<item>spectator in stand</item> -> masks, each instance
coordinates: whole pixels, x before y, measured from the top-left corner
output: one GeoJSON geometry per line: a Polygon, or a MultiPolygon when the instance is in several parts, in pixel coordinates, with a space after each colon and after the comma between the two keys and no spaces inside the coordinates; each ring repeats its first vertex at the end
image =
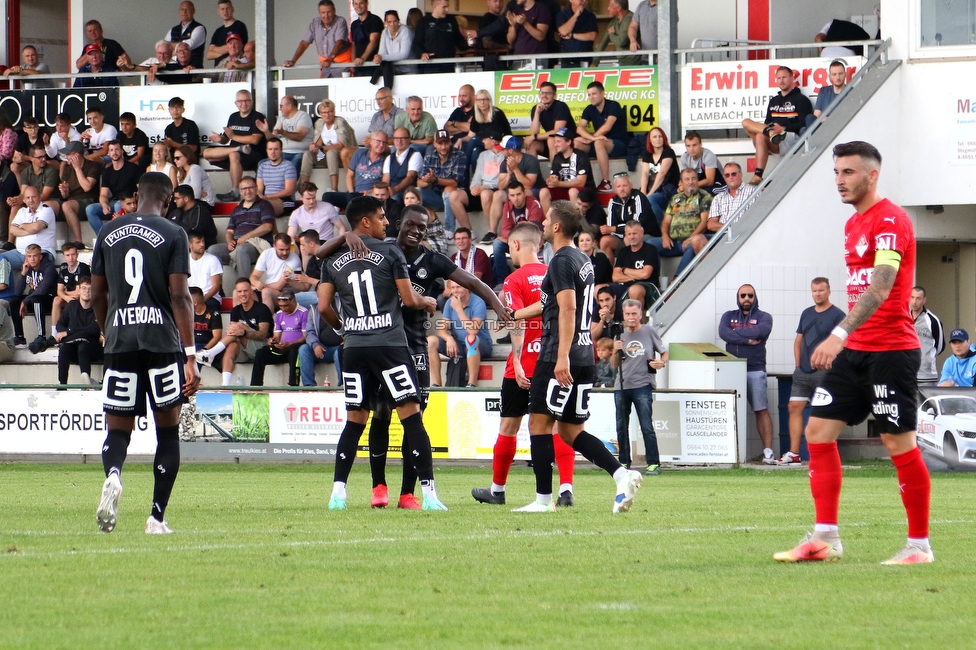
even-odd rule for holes
{"type": "Polygon", "coordinates": [[[743,284],[737,292],[737,309],[725,312],[720,319],[719,336],[726,344],[727,351],[731,354],[747,360],[747,400],[755,414],[757,429],[764,447],[762,463],[767,464],[777,464],[772,448],[773,426],[768,407],[766,363],[766,342],[772,330],[773,320],[771,315],[759,309],[756,291],[751,284],[743,284]]]}
{"type": "Polygon", "coordinates": [[[605,337],[612,339],[618,338],[623,330],[623,315],[621,301],[617,301],[616,297],[610,287],[605,287],[597,290],[596,307],[592,313],[590,326],[591,338],[598,340],[605,337]]]}
{"type": "Polygon", "coordinates": [[[177,169],[170,159],[169,149],[164,142],[158,142],[153,145],[151,153],[151,160],[145,171],[161,173],[169,177],[175,189],[179,184],[177,176],[177,169]]]}
{"type": "Polygon", "coordinates": [[[457,96],[457,106],[449,116],[443,128],[448,132],[455,147],[467,151],[466,146],[473,136],[470,125],[474,112],[474,87],[469,84],[464,84],[459,90],[457,96]]]}
{"type": "Polygon", "coordinates": [[[241,202],[233,209],[225,233],[225,241],[212,246],[207,250],[224,264],[234,266],[239,276],[248,279],[260,253],[270,248],[272,239],[271,234],[275,223],[274,209],[268,201],[258,198],[256,180],[246,176],[240,183],[240,190],[243,196],[241,202]]]}
{"type": "Polygon", "coordinates": [[[86,150],[86,158],[100,164],[108,163],[108,143],[116,139],[118,132],[113,125],[105,123],[101,108],[97,106],[87,108],[86,117],[90,127],[81,133],[81,138],[86,150]]]}
{"type": "Polygon", "coordinates": [[[477,31],[469,30],[465,31],[465,36],[469,39],[475,39],[476,46],[486,50],[507,51],[509,47],[507,36],[509,24],[504,13],[502,0],[486,0],[486,12],[479,21],[477,31]]]}
{"type": "MultiPolygon", "coordinates": [[[[586,222],[599,243],[601,235],[599,231],[600,227],[607,224],[607,213],[600,201],[597,200],[597,194],[594,188],[583,188],[577,196],[575,203],[582,211],[586,222]]],[[[543,206],[543,211],[547,212],[547,202],[540,200],[543,206]]]]}
{"type": "Polygon", "coordinates": [[[222,303],[221,291],[222,287],[223,266],[218,258],[207,252],[207,245],[204,233],[192,229],[188,234],[190,257],[190,272],[188,284],[191,288],[195,287],[199,289],[203,300],[209,309],[220,312],[222,303]]]}
{"type": "Polygon", "coordinates": [[[337,235],[345,232],[343,220],[334,206],[326,201],[318,201],[317,195],[318,187],[309,181],[298,185],[298,192],[301,198],[301,203],[290,215],[286,233],[294,239],[304,232],[311,230],[326,241],[337,235]]]}
{"type": "MultiPolygon", "coordinates": [[[[467,180],[467,162],[462,152],[452,147],[450,137],[445,130],[436,132],[433,150],[428,152],[424,159],[424,167],[418,180],[425,206],[434,210],[445,210],[445,229],[453,233],[456,224],[455,217],[451,208],[449,198],[452,191],[464,185],[467,180]]],[[[470,232],[470,224],[466,214],[457,215],[457,221],[470,232]]]]}
{"type": "Polygon", "coordinates": [[[189,292],[194,306],[194,346],[197,352],[197,363],[201,365],[213,365],[222,366],[223,359],[222,352],[211,359],[208,352],[204,355],[209,363],[203,364],[198,357],[201,351],[208,351],[220,343],[223,336],[223,326],[222,317],[219,308],[215,308],[205,299],[203,290],[197,286],[189,286],[189,292]]]}
{"type": "MultiPolygon", "coordinates": [[[[269,131],[267,122],[259,122],[258,126],[269,140],[273,137],[281,138],[282,145],[282,157],[294,166],[297,174],[301,169],[303,154],[309,152],[313,143],[313,127],[311,118],[306,112],[298,110],[298,103],[293,95],[285,95],[279,102],[280,114],[273,130],[269,131]]],[[[335,119],[333,106],[332,124],[335,119]]]]}
{"type": "MultiPolygon", "coordinates": [[[[81,134],[71,125],[72,117],[66,113],[59,113],[55,118],[55,131],[48,140],[46,147],[46,153],[49,160],[48,164],[53,165],[56,169],[60,167],[60,162],[66,162],[66,154],[61,154],[61,151],[66,147],[69,142],[81,142],[81,134]]],[[[80,150],[84,153],[84,147],[80,150]]]]}
{"type": "Polygon", "coordinates": [[[770,152],[776,154],[787,151],[799,140],[799,131],[806,126],[806,117],[812,113],[811,103],[795,83],[793,70],[786,66],[779,66],[776,71],[774,80],[780,92],[770,97],[765,120],[761,123],[750,119],[744,119],[741,124],[754,143],[756,150],[756,167],[751,183],[756,184],[761,183],[770,152]]]}
{"type": "Polygon", "coordinates": [[[373,189],[370,195],[380,201],[388,221],[386,229],[386,238],[392,240],[396,240],[399,232],[399,223],[404,205],[391,197],[390,188],[387,183],[381,181],[374,184],[373,189]]]}
{"type": "Polygon", "coordinates": [[[217,7],[217,13],[223,23],[214,31],[206,55],[206,59],[214,61],[214,67],[220,67],[223,60],[227,55],[227,37],[232,33],[240,36],[243,43],[248,41],[248,31],[246,25],[234,17],[234,7],[231,0],[218,0],[217,7]]]}
{"type": "MultiPolygon", "coordinates": [[[[628,34],[630,41],[630,52],[641,50],[658,50],[658,19],[657,0],[641,0],[635,9],[632,20],[628,29],[628,34]]],[[[656,54],[649,63],[653,64],[656,62],[656,54]]]]}
{"type": "MultiPolygon", "coordinates": [[[[104,53],[96,44],[92,43],[85,47],[84,51],[88,62],[77,71],[82,74],[95,73],[110,73],[119,71],[115,61],[106,61],[104,53]]],[[[113,86],[121,85],[117,77],[104,75],[95,77],[81,77],[74,79],[73,88],[113,86]]]]}
{"type": "Polygon", "coordinates": [[[138,65],[133,64],[132,60],[128,54],[121,55],[116,63],[119,70],[128,72],[135,71],[147,71],[152,70],[152,74],[146,76],[148,85],[163,85],[163,81],[155,79],[155,74],[174,59],[174,53],[173,44],[166,40],[161,40],[156,42],[155,47],[154,56],[148,58],[138,65]]]}
{"type": "MultiPolygon", "coordinates": [[[[411,51],[411,58],[427,61],[438,58],[454,58],[458,51],[468,50],[468,43],[454,16],[448,14],[448,0],[432,0],[430,12],[424,15],[417,24],[411,51]]],[[[422,73],[454,72],[454,64],[439,64],[435,65],[423,66],[422,73]]]]}
{"type": "Polygon", "coordinates": [[[927,297],[925,289],[921,286],[915,286],[912,290],[909,306],[910,311],[921,346],[921,362],[917,375],[917,381],[920,386],[931,386],[937,384],[939,377],[939,373],[937,365],[937,356],[945,350],[945,340],[944,329],[938,316],[926,308],[927,297]]]}
{"type": "Polygon", "coordinates": [[[595,189],[590,160],[587,154],[574,148],[575,133],[568,128],[556,129],[551,138],[556,152],[552,160],[550,176],[546,181],[552,200],[566,199],[574,202],[580,189],[587,187],[595,189]]]}
{"type": "MultiPolygon", "coordinates": [[[[392,91],[389,87],[385,86],[376,91],[375,100],[378,109],[373,115],[370,121],[369,132],[383,131],[388,138],[392,138],[396,127],[395,123],[398,115],[405,112],[394,104],[392,91]]],[[[364,146],[370,146],[364,141],[364,146]]],[[[369,140],[368,135],[365,140],[369,140]]]]}
{"type": "MultiPolygon", "coordinates": [[[[601,236],[608,234],[621,235],[624,231],[623,227],[629,222],[635,220],[641,224],[645,235],[652,237],[657,237],[661,235],[660,228],[647,197],[633,187],[627,172],[620,172],[614,176],[613,183],[614,195],[609,203],[608,210],[607,226],[601,226],[601,236]]],[[[608,239],[607,244],[617,243],[608,239]]],[[[601,245],[605,244],[601,237],[601,245]]]]}
{"type": "Polygon", "coordinates": [[[114,62],[120,57],[126,54],[125,49],[115,40],[104,38],[102,26],[98,20],[90,20],[85,24],[86,36],[90,42],[84,49],[80,57],[75,61],[75,66],[80,72],[89,62],[88,53],[90,45],[96,45],[103,54],[104,60],[114,62]]]}
{"type": "Polygon", "coordinates": [[[364,195],[370,192],[374,184],[382,180],[384,159],[385,161],[388,139],[386,133],[382,131],[374,131],[370,137],[370,147],[366,149],[359,149],[354,153],[346,171],[346,184],[347,192],[330,191],[323,194],[321,199],[344,211],[351,199],[358,195],[364,195]]]}
{"type": "Polygon", "coordinates": [[[642,168],[640,186],[641,192],[647,196],[659,225],[663,220],[665,208],[672,197],[677,193],[680,180],[680,168],[674,151],[670,146],[664,130],[659,127],[655,127],[648,133],[647,142],[642,157],[642,168]]]}
{"type": "Polygon", "coordinates": [[[276,306],[279,293],[289,286],[295,275],[303,273],[301,260],[297,254],[291,251],[292,238],[283,232],[275,235],[273,247],[261,253],[250,276],[251,283],[255,290],[261,294],[262,302],[271,309],[276,306]]]}
{"type": "Polygon", "coordinates": [[[620,299],[625,295],[629,298],[640,302],[643,310],[659,297],[660,263],[656,248],[651,244],[645,241],[643,228],[638,221],[632,220],[625,227],[624,246],[617,252],[612,274],[613,283],[609,286],[620,299]]]}
{"type": "Polygon", "coordinates": [[[168,110],[173,121],[164,128],[165,145],[170,149],[172,155],[176,149],[184,145],[191,147],[194,153],[199,152],[200,137],[199,128],[195,122],[183,117],[185,110],[185,104],[183,99],[179,97],[174,97],[169,100],[168,110]]]}
{"type": "MultiPolygon", "coordinates": [[[[352,66],[357,67],[366,62],[371,62],[378,51],[381,37],[384,30],[384,22],[377,16],[369,11],[368,0],[352,0],[352,7],[358,17],[351,23],[351,35],[353,50],[353,57],[352,66]]],[[[371,72],[354,71],[354,76],[369,76],[371,72]]]]}
{"type": "Polygon", "coordinates": [[[25,258],[20,276],[16,278],[14,295],[9,300],[15,335],[16,348],[28,347],[24,338],[23,317],[32,310],[37,326],[38,335],[31,344],[30,351],[35,354],[44,351],[48,345],[45,334],[45,314],[51,309],[56,290],[56,282],[57,274],[51,257],[44,254],[40,245],[33,242],[26,247],[25,258]]]}
{"type": "Polygon", "coordinates": [[[258,196],[262,199],[269,201],[275,210],[275,216],[281,216],[286,208],[290,209],[294,207],[294,197],[298,176],[297,168],[282,158],[282,140],[277,137],[271,137],[267,142],[266,146],[267,158],[261,161],[258,166],[257,173],[258,196]]]}
{"type": "Polygon", "coordinates": [[[477,157],[480,153],[485,148],[481,142],[485,133],[491,131],[495,131],[501,136],[511,136],[511,127],[507,117],[503,111],[492,104],[491,94],[486,90],[479,90],[475,96],[473,113],[469,125],[470,137],[464,145],[464,150],[468,157],[470,167],[477,162],[477,157]]]}
{"type": "Polygon", "coordinates": [[[492,268],[493,282],[500,286],[510,273],[506,255],[509,251],[508,239],[511,232],[520,222],[531,222],[537,224],[541,229],[545,216],[539,203],[523,186],[518,180],[512,179],[507,187],[507,199],[502,208],[500,234],[491,242],[493,247],[492,268]]]}
{"type": "Polygon", "coordinates": [[[5,111],[0,111],[0,167],[5,167],[0,186],[0,200],[6,202],[7,199],[20,193],[17,174],[10,168],[15,154],[18,141],[18,134],[13,128],[5,111]]]}
{"type": "Polygon", "coordinates": [[[682,191],[675,195],[670,201],[661,226],[661,237],[651,237],[650,242],[656,246],[661,257],[683,257],[678,269],[679,274],[693,257],[692,239],[697,235],[704,232],[708,220],[713,199],[711,194],[698,188],[698,179],[695,170],[688,168],[681,172],[682,191]]]}
{"type": "MultiPolygon", "coordinates": [[[[595,14],[586,9],[587,0],[570,0],[569,6],[557,13],[555,24],[561,52],[565,53],[586,52],[592,52],[599,30],[595,14]]],[[[583,59],[564,59],[560,62],[562,67],[583,67],[583,59]]]]}
{"type": "MultiPolygon", "coordinates": [[[[471,229],[460,227],[455,232],[453,238],[456,251],[450,258],[457,266],[475,276],[490,287],[494,286],[491,261],[485,252],[473,245],[471,229]]],[[[446,287],[444,295],[451,295],[446,287]]]]}
{"type": "Polygon", "coordinates": [[[204,150],[204,158],[219,167],[229,169],[231,178],[232,190],[225,194],[217,195],[217,200],[227,202],[240,200],[239,186],[244,170],[255,171],[259,162],[265,157],[265,138],[258,126],[258,122],[267,122],[266,116],[253,110],[253,102],[250,91],[241,90],[236,93],[235,102],[239,110],[230,115],[223,133],[212,132],[210,141],[224,146],[211,146],[204,150]]]}
{"type": "Polygon", "coordinates": [[[679,161],[679,170],[694,169],[698,177],[698,186],[700,190],[706,191],[714,196],[725,191],[726,184],[722,172],[723,167],[715,154],[710,150],[703,147],[700,135],[694,131],[689,131],[684,138],[685,150],[679,161]]]}
{"type": "Polygon", "coordinates": [[[11,170],[19,177],[20,173],[31,164],[30,150],[36,145],[45,148],[45,140],[49,137],[46,130],[41,129],[37,119],[32,116],[27,116],[21,122],[21,132],[18,136],[17,143],[11,164],[11,170]]]}
{"type": "Polygon", "coordinates": [[[125,159],[121,144],[116,140],[112,140],[108,145],[108,150],[110,162],[101,169],[101,187],[99,194],[98,202],[89,204],[85,209],[86,217],[94,232],[97,237],[103,222],[112,220],[112,215],[121,210],[121,197],[123,193],[134,194],[137,190],[139,180],[143,173],[139,167],[125,159]]]}
{"type": "Polygon", "coordinates": [[[392,197],[397,200],[401,200],[405,189],[415,186],[423,165],[423,155],[411,147],[409,131],[403,127],[398,127],[394,132],[393,138],[394,148],[390,155],[384,160],[382,181],[390,185],[392,197]]]}
{"type": "MultiPolygon", "coordinates": [[[[604,34],[595,47],[596,52],[605,52],[610,44],[614,45],[614,51],[624,53],[630,50],[631,39],[629,30],[634,14],[629,9],[629,0],[608,0],[607,11],[611,19],[604,34]]],[[[639,66],[644,64],[643,57],[621,55],[617,57],[617,66],[639,66]]],[[[590,67],[599,67],[600,63],[608,60],[600,58],[593,61],[590,67]]]]}
{"type": "Polygon", "coordinates": [[[397,116],[394,121],[395,128],[406,128],[410,135],[412,148],[424,155],[428,152],[430,144],[434,143],[434,137],[438,129],[435,121],[432,115],[424,110],[422,98],[415,96],[411,96],[407,99],[406,110],[397,116]]]}
{"type": "Polygon", "coordinates": [[[193,190],[194,198],[205,202],[212,207],[215,203],[216,197],[212,187],[212,183],[207,172],[198,164],[196,154],[189,145],[181,145],[173,155],[178,183],[182,185],[189,185],[193,190]]]}
{"type": "MultiPolygon", "coordinates": [[[[743,177],[741,166],[734,162],[725,164],[724,171],[724,177],[727,184],[727,191],[720,193],[715,196],[710,208],[710,212],[703,232],[693,236],[691,241],[692,251],[691,256],[696,255],[705,247],[707,243],[723,226],[742,205],[750,205],[758,197],[757,188],[752,185],[743,185],[743,177]]],[[[685,267],[690,261],[690,257],[687,261],[683,260],[682,263],[685,267]]],[[[750,207],[745,207],[743,213],[750,207]]],[[[685,256],[689,254],[686,249],[685,256]]]]}
{"type": "Polygon", "coordinates": [[[227,35],[227,55],[221,65],[225,72],[216,79],[224,83],[231,83],[247,81],[248,77],[247,71],[255,68],[255,62],[253,58],[249,58],[245,52],[245,44],[241,36],[235,33],[227,35]]]}
{"type": "Polygon", "coordinates": [[[442,318],[438,321],[436,335],[428,337],[428,352],[430,363],[431,385],[442,385],[440,354],[453,358],[465,357],[468,377],[467,387],[477,387],[481,360],[491,357],[492,343],[488,328],[482,326],[487,316],[487,307],[484,300],[456,282],[448,280],[446,293],[449,297],[443,309],[442,318]]]}
{"type": "Polygon", "coordinates": [[[3,288],[5,295],[10,287],[15,289],[26,265],[25,261],[28,247],[35,244],[39,245],[53,263],[56,244],[56,229],[55,214],[53,210],[40,202],[37,190],[32,186],[25,186],[23,193],[24,205],[18,210],[9,226],[9,235],[14,243],[10,249],[0,254],[0,259],[6,260],[10,266],[10,276],[3,284],[8,285],[3,288]]]}
{"type": "Polygon", "coordinates": [[[188,84],[194,82],[194,77],[190,72],[195,68],[191,63],[192,54],[189,44],[185,42],[178,42],[174,48],[175,59],[148,66],[147,83],[154,85],[179,84],[188,84]]]}
{"type": "Polygon", "coordinates": [[[306,150],[302,154],[299,170],[299,181],[304,182],[310,179],[313,167],[320,166],[324,163],[326,171],[330,178],[332,192],[338,191],[339,170],[343,167],[348,168],[352,157],[357,149],[354,131],[345,119],[336,115],[334,101],[324,100],[318,104],[317,111],[319,118],[316,122],[306,150]]]}
{"type": "Polygon", "coordinates": [[[587,229],[583,229],[579,234],[577,238],[577,243],[580,250],[589,257],[594,269],[594,290],[597,291],[605,286],[608,286],[612,280],[613,270],[613,266],[606,255],[601,252],[597,247],[595,238],[592,232],[587,229]]]}
{"type": "Polygon", "coordinates": [[[545,4],[534,0],[516,0],[516,6],[509,5],[506,11],[506,17],[508,24],[507,40],[511,47],[514,54],[521,55],[544,54],[548,52],[549,34],[554,18],[545,4]]]}
{"type": "Polygon", "coordinates": [[[956,328],[950,333],[950,345],[953,355],[945,360],[938,386],[947,387],[973,387],[976,374],[976,349],[970,344],[968,333],[963,329],[956,328]]]}
{"type": "Polygon", "coordinates": [[[422,205],[422,195],[420,190],[416,187],[408,187],[403,194],[403,201],[404,207],[414,205],[422,207],[428,214],[428,227],[423,244],[433,250],[442,254],[447,254],[449,246],[443,222],[439,220],[436,213],[432,210],[422,205]]]}
{"type": "Polygon", "coordinates": [[[300,377],[298,365],[299,351],[306,341],[306,335],[311,325],[311,318],[309,310],[298,305],[292,289],[285,287],[277,297],[278,310],[274,316],[274,332],[266,347],[262,347],[257,351],[252,368],[250,386],[263,386],[265,367],[269,365],[277,365],[285,363],[288,365],[288,386],[300,386],[300,377]]]}
{"type": "Polygon", "coordinates": [[[551,161],[556,152],[552,136],[558,130],[572,126],[572,118],[568,105],[556,98],[556,85],[548,80],[539,85],[539,103],[531,109],[530,114],[531,121],[530,132],[524,139],[524,147],[526,152],[532,155],[547,155],[551,161]]]}
{"type": "Polygon", "coordinates": [[[271,336],[271,330],[274,324],[274,318],[267,306],[255,299],[254,291],[247,277],[241,277],[235,282],[234,301],[237,303],[231,311],[226,330],[220,342],[211,348],[197,351],[196,362],[209,366],[219,359],[219,363],[222,373],[222,386],[230,386],[233,378],[233,371],[238,361],[253,360],[257,352],[271,336]],[[221,358],[221,353],[227,351],[221,358]]]}
{"type": "Polygon", "coordinates": [[[306,341],[299,349],[299,361],[301,381],[301,386],[315,386],[317,382],[315,376],[315,365],[322,363],[334,363],[337,377],[337,385],[342,386],[341,358],[342,354],[342,337],[318,315],[317,311],[309,308],[309,327],[306,333],[306,341]]]}
{"type": "Polygon", "coordinates": [[[150,162],[150,150],[148,137],[144,132],[136,127],[136,119],[134,114],[130,112],[123,112],[119,118],[119,132],[116,137],[122,148],[125,159],[134,164],[142,171],[150,162]]]}
{"type": "MultiPolygon", "coordinates": [[[[517,136],[505,135],[500,141],[505,157],[500,170],[499,188],[506,188],[512,180],[517,180],[530,193],[538,199],[543,206],[544,213],[549,201],[549,192],[538,161],[537,156],[522,152],[522,142],[517,136]]],[[[489,235],[492,239],[495,233],[488,233],[482,243],[489,243],[489,235]]]]}
{"type": "MultiPolygon", "coordinates": [[[[815,35],[814,41],[820,43],[826,43],[859,40],[870,40],[870,37],[864,29],[858,25],[847,20],[834,19],[823,27],[821,31],[815,35]]],[[[863,56],[863,46],[827,46],[820,51],[820,56],[826,58],[863,56]]]]}
{"type": "Polygon", "coordinates": [[[413,30],[401,24],[398,12],[392,9],[386,11],[384,17],[385,28],[382,33],[378,52],[373,58],[373,62],[379,66],[372,72],[371,83],[376,84],[382,75],[385,87],[392,88],[396,69],[392,63],[410,58],[414,35],[413,30]]]}
{"type": "Polygon", "coordinates": [[[84,147],[80,141],[71,141],[58,154],[65,156],[68,161],[62,167],[59,189],[63,201],[61,206],[64,217],[69,226],[74,241],[83,242],[79,217],[86,212],[88,206],[97,201],[99,194],[99,180],[102,170],[102,164],[83,158],[84,147]]]}
{"type": "Polygon", "coordinates": [[[828,67],[828,78],[830,83],[820,88],[812,115],[807,117],[806,124],[808,126],[821,116],[826,109],[836,100],[846,87],[847,83],[847,70],[846,65],[843,61],[835,60],[828,67]]]}
{"type": "MultiPolygon", "coordinates": [[[[25,45],[22,50],[22,55],[21,64],[9,67],[3,74],[8,77],[15,76],[29,76],[45,74],[50,74],[50,69],[46,63],[40,62],[38,52],[35,46],[31,45],[25,45]]],[[[54,80],[50,79],[39,79],[35,81],[20,81],[22,90],[46,89],[54,87],[54,80]]]]}
{"type": "Polygon", "coordinates": [[[189,0],[185,0],[179,4],[179,12],[180,22],[167,33],[165,40],[172,43],[187,42],[191,49],[191,63],[194,68],[202,68],[207,44],[207,33],[206,28],[195,20],[195,7],[189,0]]]}
{"type": "Polygon", "coordinates": [[[348,24],[343,17],[337,16],[333,0],[320,0],[318,4],[318,18],[312,20],[298,45],[292,58],[284,62],[284,67],[292,67],[301,57],[310,44],[314,42],[318,56],[321,78],[329,78],[340,77],[345,67],[335,64],[351,61],[351,49],[348,24]]]}
{"type": "Polygon", "coordinates": [[[204,201],[196,200],[193,188],[185,183],[176,187],[174,191],[173,202],[176,208],[169,215],[188,235],[195,232],[200,233],[204,240],[206,249],[217,243],[217,230],[209,204],[204,201]]]}
{"type": "Polygon", "coordinates": [[[321,276],[321,260],[315,255],[323,242],[315,230],[309,229],[301,233],[295,240],[298,244],[304,270],[294,275],[293,286],[301,288],[296,294],[298,304],[309,309],[313,314],[312,318],[314,326],[317,313],[318,296],[316,292],[321,276]]]}
{"type": "Polygon", "coordinates": [[[596,370],[596,380],[594,383],[594,388],[613,388],[613,385],[616,373],[610,362],[610,358],[613,354],[614,341],[608,337],[603,337],[595,341],[594,345],[597,357],[596,370]]]}
{"type": "Polygon", "coordinates": [[[58,356],[58,380],[61,385],[67,385],[70,365],[78,364],[83,384],[91,384],[91,364],[101,360],[103,353],[101,332],[92,307],[91,275],[80,277],[78,284],[78,297],[67,305],[56,322],[53,338],[59,347],[58,356]]]}
{"type": "Polygon", "coordinates": [[[449,194],[450,207],[457,220],[470,223],[467,210],[473,200],[476,208],[479,203],[483,213],[488,217],[490,230],[501,216],[503,202],[498,200],[501,194],[499,185],[500,167],[504,159],[503,148],[498,144],[502,136],[499,132],[489,131],[484,136],[485,150],[480,153],[469,187],[460,186],[449,194]]]}
{"type": "MultiPolygon", "coordinates": [[[[14,219],[19,211],[25,204],[24,193],[29,186],[37,192],[40,203],[51,209],[56,215],[60,208],[59,195],[54,193],[59,184],[57,172],[53,166],[47,164],[47,158],[43,144],[34,144],[30,152],[30,164],[20,172],[20,192],[9,197],[6,202],[10,210],[10,221],[14,219]]],[[[10,230],[8,222],[8,242],[14,242],[14,236],[10,230]]]]}

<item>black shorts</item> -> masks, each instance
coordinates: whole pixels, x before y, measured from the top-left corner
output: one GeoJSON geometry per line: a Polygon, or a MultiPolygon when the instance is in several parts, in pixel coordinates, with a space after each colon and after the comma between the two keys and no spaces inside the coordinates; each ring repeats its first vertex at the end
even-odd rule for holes
{"type": "MultiPolygon", "coordinates": [[[[243,153],[237,148],[240,155],[241,165],[242,169],[248,171],[256,171],[259,163],[267,157],[264,151],[256,152],[253,146],[251,150],[248,154],[243,153]]],[[[228,157],[220,160],[207,161],[212,165],[225,170],[229,169],[230,164],[228,157]]]]}
{"type": "Polygon", "coordinates": [[[851,425],[863,422],[870,413],[874,415],[880,433],[898,433],[916,430],[917,392],[917,374],[921,358],[920,349],[879,352],[866,352],[843,349],[835,360],[811,399],[813,417],[843,421],[851,425]]]}
{"type": "Polygon", "coordinates": [[[146,400],[147,394],[154,412],[166,411],[187,401],[182,393],[182,386],[185,381],[184,366],[185,358],[182,352],[169,353],[128,352],[130,353],[106,354],[104,359],[103,396],[104,411],[108,414],[126,417],[131,416],[143,416],[147,415],[146,400]]]}
{"type": "Polygon", "coordinates": [[[410,402],[420,402],[417,377],[412,357],[406,347],[384,347],[343,347],[341,363],[345,398],[347,410],[355,410],[369,409],[377,398],[398,406],[410,402]]]}
{"type": "Polygon", "coordinates": [[[529,412],[529,406],[530,390],[521,388],[514,378],[503,378],[500,393],[500,417],[505,418],[521,418],[529,412]]]}
{"type": "MultiPolygon", "coordinates": [[[[428,357],[428,353],[425,349],[423,352],[415,351],[409,352],[412,358],[417,380],[417,385],[421,409],[425,409],[429,400],[430,386],[430,374],[428,357]]],[[[388,396],[388,391],[384,391],[381,386],[370,401],[370,409],[375,411],[380,404],[392,404],[388,396]]]]}
{"type": "Polygon", "coordinates": [[[569,388],[562,388],[554,378],[554,363],[538,361],[530,386],[530,413],[546,415],[564,423],[575,424],[582,424],[589,418],[588,401],[595,379],[595,366],[570,366],[570,372],[574,381],[569,388]]]}

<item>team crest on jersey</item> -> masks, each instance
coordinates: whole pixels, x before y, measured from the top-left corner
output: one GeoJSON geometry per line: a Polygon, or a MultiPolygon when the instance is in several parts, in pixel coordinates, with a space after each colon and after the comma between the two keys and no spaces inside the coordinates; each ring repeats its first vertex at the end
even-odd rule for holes
{"type": "Polygon", "coordinates": [[[881,234],[876,236],[875,241],[875,247],[878,252],[884,250],[889,251],[896,251],[896,234],[881,234]]]}
{"type": "Polygon", "coordinates": [[[868,248],[868,243],[865,236],[863,234],[855,245],[855,250],[859,257],[863,257],[868,248]]]}
{"type": "Polygon", "coordinates": [[[417,277],[421,279],[426,279],[428,276],[428,272],[426,268],[419,268],[417,271],[417,277]]]}

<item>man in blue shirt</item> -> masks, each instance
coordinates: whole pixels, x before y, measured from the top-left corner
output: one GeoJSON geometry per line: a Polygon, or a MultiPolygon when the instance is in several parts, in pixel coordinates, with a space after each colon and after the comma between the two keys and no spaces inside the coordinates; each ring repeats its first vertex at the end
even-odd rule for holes
{"type": "Polygon", "coordinates": [[[972,387],[974,383],[974,375],[976,375],[976,350],[970,345],[968,333],[963,329],[956,328],[952,331],[950,337],[950,346],[954,355],[945,360],[940,380],[939,386],[955,386],[972,387]]]}
{"type": "Polygon", "coordinates": [[[481,359],[491,356],[492,342],[488,329],[483,325],[488,312],[484,300],[459,284],[452,281],[448,284],[453,295],[443,308],[442,319],[438,324],[437,335],[427,337],[431,378],[432,385],[441,385],[440,376],[440,353],[450,357],[466,357],[468,373],[468,387],[476,387],[481,359]]]}

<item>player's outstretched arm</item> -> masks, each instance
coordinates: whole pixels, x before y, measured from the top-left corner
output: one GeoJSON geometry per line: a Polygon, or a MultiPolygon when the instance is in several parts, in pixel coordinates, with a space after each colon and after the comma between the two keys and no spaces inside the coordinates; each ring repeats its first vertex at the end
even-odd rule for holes
{"type": "MultiPolygon", "coordinates": [[[[188,289],[188,276],[181,273],[173,273],[168,275],[169,292],[175,324],[179,332],[181,344],[186,350],[194,349],[193,312],[193,305],[188,289]]],[[[183,387],[184,396],[190,396],[194,394],[199,386],[200,379],[197,373],[195,358],[194,354],[189,354],[185,363],[185,374],[186,380],[183,387]]]]}
{"type": "Polygon", "coordinates": [[[320,245],[315,254],[317,258],[323,259],[331,255],[340,249],[344,244],[349,246],[350,251],[364,255],[370,251],[355,232],[350,231],[336,236],[320,245]]]}
{"type": "Polygon", "coordinates": [[[481,280],[472,274],[458,267],[450,274],[449,279],[456,282],[484,300],[495,312],[502,325],[508,324],[511,320],[509,312],[492,289],[481,280]]]}
{"type": "Polygon", "coordinates": [[[320,315],[328,324],[334,328],[341,328],[341,322],[333,307],[333,299],[335,295],[335,286],[329,282],[322,281],[317,287],[318,303],[318,310],[320,315]]]}
{"type": "Polygon", "coordinates": [[[413,288],[409,278],[397,278],[396,284],[402,302],[407,308],[416,309],[426,309],[428,301],[413,288]]]}

